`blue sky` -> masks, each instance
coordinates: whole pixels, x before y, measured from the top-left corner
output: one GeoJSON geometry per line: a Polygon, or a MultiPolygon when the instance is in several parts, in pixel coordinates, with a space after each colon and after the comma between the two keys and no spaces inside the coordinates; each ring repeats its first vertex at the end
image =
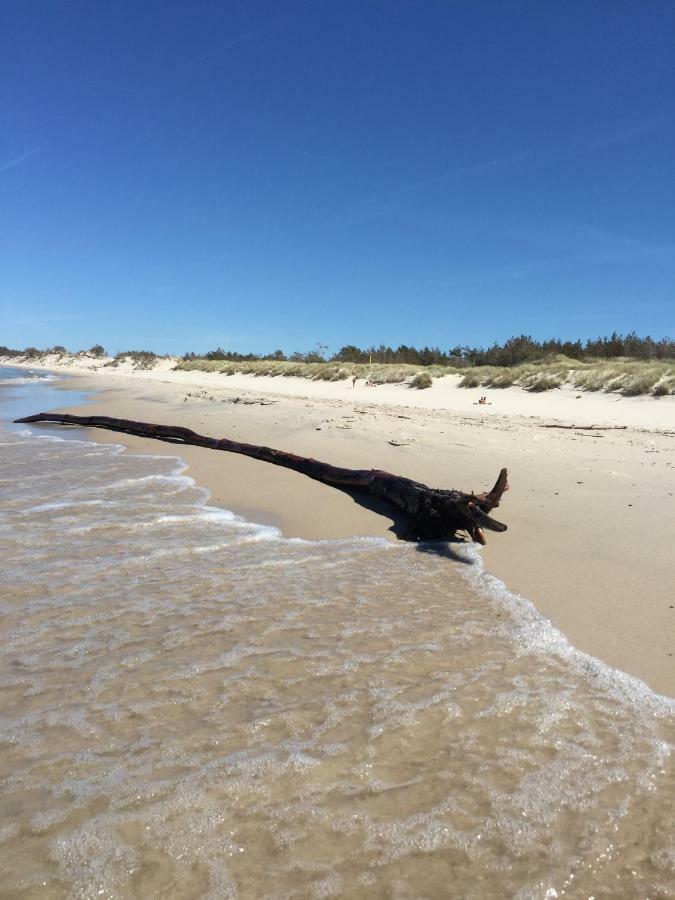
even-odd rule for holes
{"type": "Polygon", "coordinates": [[[134,347],[175,353],[221,346],[242,351],[313,349],[319,341],[334,350],[347,343],[486,344],[523,332],[538,336],[582,337],[634,329],[657,337],[675,332],[675,53],[675,7],[671,0],[546,3],[469,0],[320,0],[56,3],[4,0],[0,41],[0,344],[19,346],[63,343],[75,350],[102,341],[112,351],[134,347]]]}

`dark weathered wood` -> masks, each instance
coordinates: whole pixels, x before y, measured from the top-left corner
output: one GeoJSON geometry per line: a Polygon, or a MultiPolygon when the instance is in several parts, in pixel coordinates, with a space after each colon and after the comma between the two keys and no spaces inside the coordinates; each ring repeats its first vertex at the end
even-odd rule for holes
{"type": "Polygon", "coordinates": [[[275,449],[205,436],[183,427],[152,424],[102,416],[81,416],[53,413],[40,413],[16,420],[21,423],[51,423],[100,428],[175,443],[182,443],[241,454],[297,471],[325,484],[352,493],[364,493],[385,501],[405,517],[406,528],[402,536],[407,540],[451,539],[458,531],[466,531],[475,542],[485,544],[484,528],[501,533],[508,527],[487,515],[493,508],[498,507],[503,494],[508,488],[506,469],[502,469],[494,486],[490,491],[476,495],[455,490],[433,489],[409,479],[378,470],[343,468],[275,449]]]}
{"type": "Polygon", "coordinates": [[[559,424],[541,424],[540,427],[551,429],[557,429],[583,431],[605,430],[627,430],[627,425],[621,426],[616,425],[612,426],[607,426],[591,425],[587,426],[572,424],[573,425],[559,424]]]}

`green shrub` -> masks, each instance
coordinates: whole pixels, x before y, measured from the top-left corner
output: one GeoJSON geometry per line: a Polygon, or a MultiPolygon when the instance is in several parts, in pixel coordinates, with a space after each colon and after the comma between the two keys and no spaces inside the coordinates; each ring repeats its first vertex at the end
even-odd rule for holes
{"type": "Polygon", "coordinates": [[[414,376],[410,383],[410,388],[421,389],[426,389],[431,387],[433,382],[432,376],[427,372],[420,372],[414,376]]]}
{"type": "Polygon", "coordinates": [[[554,376],[546,375],[543,375],[536,377],[524,384],[525,389],[531,392],[542,392],[554,389],[560,387],[561,383],[560,379],[554,376]]]}
{"type": "Polygon", "coordinates": [[[468,388],[472,388],[479,387],[482,383],[482,377],[480,374],[473,372],[467,372],[463,377],[459,384],[459,387],[468,388]]]}
{"type": "Polygon", "coordinates": [[[120,360],[127,358],[131,360],[135,369],[148,369],[153,368],[157,361],[158,357],[154,352],[148,351],[143,351],[131,350],[117,353],[115,359],[120,360]]]}
{"type": "Polygon", "coordinates": [[[620,391],[623,396],[637,396],[649,393],[654,386],[655,378],[651,375],[646,375],[644,376],[635,378],[624,384],[620,391]]]}
{"type": "Polygon", "coordinates": [[[488,376],[484,381],[484,384],[493,388],[503,389],[512,386],[516,381],[518,376],[517,372],[512,369],[505,369],[501,370],[497,370],[496,374],[492,376],[488,376]]]}

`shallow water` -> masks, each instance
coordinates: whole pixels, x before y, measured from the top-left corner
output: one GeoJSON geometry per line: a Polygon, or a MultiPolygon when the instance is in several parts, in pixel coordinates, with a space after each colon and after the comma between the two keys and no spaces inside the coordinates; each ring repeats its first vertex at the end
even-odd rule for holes
{"type": "Polygon", "coordinates": [[[479,554],[470,547],[456,549],[461,561],[426,548],[371,539],[312,542],[293,540],[212,507],[176,458],[133,455],[119,447],[57,438],[52,430],[0,430],[1,553],[0,894],[15,897],[519,897],[672,897],[675,869],[673,804],[675,771],[669,752],[675,733],[675,703],[575,650],[525,601],[482,572],[479,554]]]}

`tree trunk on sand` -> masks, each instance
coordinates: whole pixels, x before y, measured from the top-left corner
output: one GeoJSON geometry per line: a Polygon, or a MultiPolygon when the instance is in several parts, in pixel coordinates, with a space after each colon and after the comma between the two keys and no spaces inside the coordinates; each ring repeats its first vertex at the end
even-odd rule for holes
{"type": "Polygon", "coordinates": [[[402,537],[407,540],[449,540],[459,531],[466,531],[473,541],[485,544],[484,528],[501,533],[508,527],[487,515],[493,508],[498,507],[503,494],[508,488],[506,469],[502,469],[492,490],[477,495],[456,490],[433,489],[409,479],[378,470],[343,468],[271,448],[204,436],[184,427],[151,424],[101,416],[80,416],[52,413],[40,413],[16,420],[20,423],[36,423],[41,422],[100,428],[168,442],[192,445],[241,454],[300,472],[313,479],[349,493],[362,493],[383,500],[404,516],[406,526],[402,537]]]}

